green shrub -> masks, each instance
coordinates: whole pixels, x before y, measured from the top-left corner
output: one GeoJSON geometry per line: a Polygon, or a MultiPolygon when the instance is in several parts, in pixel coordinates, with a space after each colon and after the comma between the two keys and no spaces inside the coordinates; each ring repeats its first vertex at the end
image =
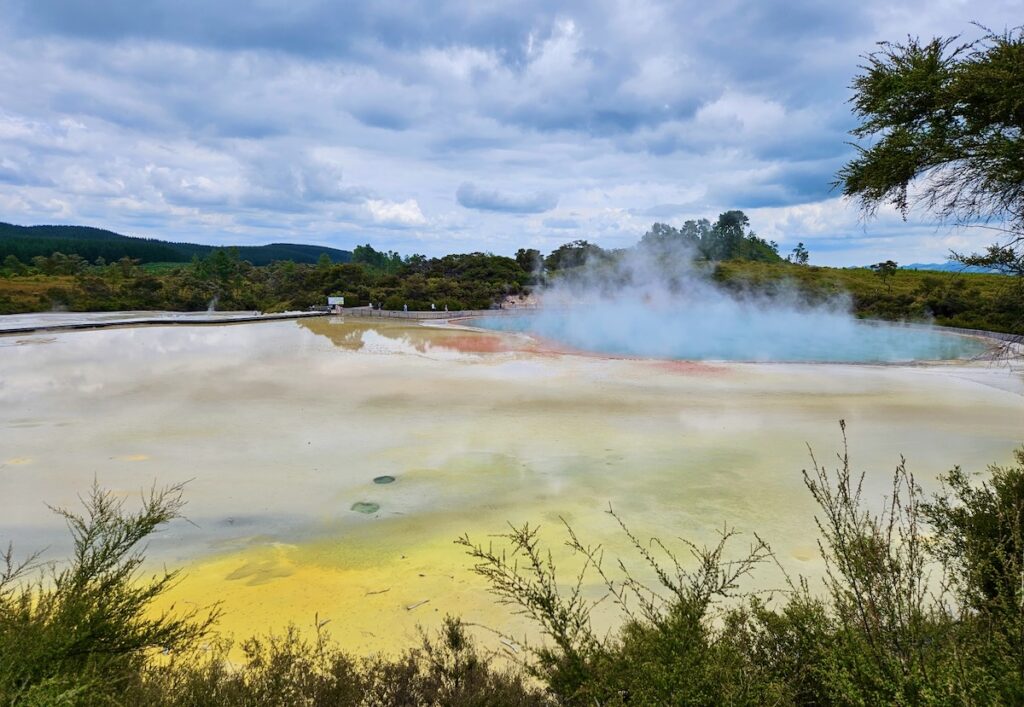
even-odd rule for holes
{"type": "Polygon", "coordinates": [[[178,572],[162,572],[145,579],[140,572],[144,559],[139,545],[162,525],[179,516],[182,505],[180,486],[150,493],[137,513],[127,513],[113,495],[94,486],[84,501],[84,515],[55,509],[65,518],[74,541],[73,557],[65,568],[38,565],[36,556],[17,564],[10,549],[4,554],[0,585],[0,703],[10,705],[332,705],[540,705],[547,701],[537,687],[527,685],[519,672],[494,666],[491,659],[479,651],[459,620],[447,617],[440,637],[428,638],[396,659],[351,657],[330,640],[323,623],[317,622],[314,641],[306,640],[293,626],[284,635],[250,638],[241,645],[244,660],[237,666],[228,659],[231,643],[214,639],[210,632],[218,614],[217,610],[177,612],[172,609],[153,618],[152,602],[180,579],[178,572]]]}
{"type": "Polygon", "coordinates": [[[144,559],[139,544],[158,527],[177,517],[183,504],[180,486],[150,493],[137,513],[126,513],[111,493],[94,486],[84,500],[85,512],[81,515],[55,508],[66,521],[74,542],[73,556],[67,568],[37,567],[34,557],[16,564],[10,547],[3,557],[4,569],[0,576],[0,700],[9,704],[90,704],[112,701],[154,653],[187,650],[205,636],[218,614],[214,609],[201,616],[198,610],[164,613],[152,619],[151,604],[178,579],[178,571],[162,572],[144,579],[139,572],[144,559]]]}
{"type": "Polygon", "coordinates": [[[447,617],[441,631],[396,657],[353,657],[334,644],[320,621],[311,635],[294,630],[242,642],[242,661],[229,661],[230,644],[209,635],[217,610],[152,615],[151,602],[179,578],[173,571],[142,579],[140,542],[181,510],[181,487],[150,493],[139,512],[129,515],[110,494],[93,487],[81,516],[61,510],[74,539],[74,553],[67,568],[39,567],[33,558],[18,565],[8,550],[0,580],[0,701],[12,705],[499,705],[1024,704],[1024,448],[1011,468],[994,467],[980,484],[956,467],[943,477],[943,491],[926,499],[901,459],[883,508],[875,511],[863,493],[863,474],[853,473],[843,428],[843,447],[833,472],[813,460],[803,480],[818,505],[819,550],[827,567],[823,591],[813,591],[804,578],[789,579],[785,590],[758,594],[744,593],[741,585],[762,563],[775,560],[767,544],[755,535],[751,546],[734,558],[730,550],[737,534],[727,529],[711,547],[640,539],[609,509],[639,560],[657,580],[652,586],[638,580],[625,561],[607,561],[601,547],[587,545],[566,525],[567,545],[583,565],[568,584],[561,582],[551,553],[542,547],[536,527],[513,528],[503,536],[505,548],[459,539],[499,600],[535,621],[544,639],[525,650],[521,668],[500,663],[477,647],[459,619],[447,617]],[[595,631],[590,613],[603,600],[621,611],[620,627],[606,634],[595,631]],[[595,600],[585,590],[589,576],[605,591],[595,600]]]}
{"type": "Polygon", "coordinates": [[[835,472],[816,463],[804,475],[806,487],[818,504],[819,547],[826,566],[825,592],[812,592],[805,579],[790,580],[788,591],[766,596],[736,594],[739,581],[772,555],[760,538],[737,559],[726,560],[726,547],[733,534],[726,531],[717,546],[702,549],[687,543],[688,561],[656,538],[643,543],[616,518],[637,554],[654,572],[658,584],[650,587],[636,580],[618,560],[616,577],[606,569],[602,549],[585,546],[567,526],[567,546],[584,559],[583,568],[565,590],[560,585],[552,557],[539,546],[536,529],[524,527],[505,534],[505,550],[460,539],[499,599],[536,621],[546,641],[529,649],[528,671],[546,685],[559,704],[579,705],[648,704],[1021,704],[1024,700],[1024,623],[1020,588],[1024,579],[1024,449],[1018,453],[1018,467],[992,470],[992,480],[976,487],[957,469],[946,476],[947,490],[928,503],[901,459],[883,511],[873,512],[863,494],[863,476],[852,473],[843,427],[843,449],[835,472]],[[595,573],[624,616],[621,629],[605,637],[592,631],[590,611],[597,602],[584,600],[582,586],[595,573]]]}

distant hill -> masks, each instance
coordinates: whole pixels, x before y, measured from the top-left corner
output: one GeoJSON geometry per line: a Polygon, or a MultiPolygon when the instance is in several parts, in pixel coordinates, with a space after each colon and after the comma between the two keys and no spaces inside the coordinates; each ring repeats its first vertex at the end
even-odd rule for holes
{"type": "Polygon", "coordinates": [[[55,225],[21,226],[0,222],[0,260],[12,254],[25,263],[35,256],[48,256],[55,252],[79,255],[92,263],[100,256],[110,263],[126,256],[145,263],[158,262],[190,262],[194,256],[204,256],[219,247],[232,247],[237,249],[240,258],[256,265],[266,265],[274,261],[289,260],[304,263],[315,263],[324,252],[335,262],[349,262],[353,254],[349,251],[314,245],[275,243],[259,246],[213,246],[125,236],[108,230],[82,226],[59,226],[55,225]]]}
{"type": "Polygon", "coordinates": [[[953,261],[948,261],[944,263],[935,263],[929,264],[917,263],[901,266],[901,269],[946,272],[968,273],[975,274],[1001,274],[999,270],[974,266],[966,266],[960,263],[953,261]]]}

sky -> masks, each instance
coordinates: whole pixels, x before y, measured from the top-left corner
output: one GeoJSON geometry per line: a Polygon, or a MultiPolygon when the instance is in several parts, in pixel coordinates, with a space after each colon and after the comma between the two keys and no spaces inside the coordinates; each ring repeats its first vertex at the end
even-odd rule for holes
{"type": "Polygon", "coordinates": [[[818,265],[861,265],[882,260],[942,262],[950,250],[975,250],[994,239],[988,230],[951,228],[914,213],[905,221],[890,210],[866,220],[830,186],[836,172],[851,157],[849,87],[863,56],[879,41],[956,34],[979,36],[972,20],[997,30],[1021,23],[1024,0],[833,0],[727,0],[433,1],[328,2],[321,0],[0,0],[0,222],[85,224],[139,236],[215,244],[298,242],[349,248],[362,243],[407,254],[485,251],[509,255],[522,247],[547,251],[581,237],[607,248],[630,247],[656,220],[674,225],[734,208],[746,211],[757,234],[778,242],[784,254],[803,241],[818,265]]]}

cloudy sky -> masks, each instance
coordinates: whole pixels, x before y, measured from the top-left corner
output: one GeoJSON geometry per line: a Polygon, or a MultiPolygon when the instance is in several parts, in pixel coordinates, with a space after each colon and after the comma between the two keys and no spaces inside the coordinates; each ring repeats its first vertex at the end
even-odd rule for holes
{"type": "Polygon", "coordinates": [[[92,225],[130,234],[207,243],[305,242],[347,247],[360,243],[431,255],[480,249],[509,255],[521,246],[547,250],[581,237],[611,248],[632,245],[654,220],[675,223],[737,207],[749,213],[755,230],[789,248],[804,240],[817,264],[863,264],[891,257],[903,262],[944,260],[949,248],[969,249],[990,241],[990,233],[949,229],[915,216],[905,223],[889,212],[867,222],[829,189],[833,174],[850,155],[848,87],[861,55],[880,40],[961,33],[976,36],[972,19],[999,30],[1024,18],[1024,0],[857,0],[579,1],[516,0],[326,2],[320,0],[0,0],[0,220],[23,224],[68,223],[92,225]]]}

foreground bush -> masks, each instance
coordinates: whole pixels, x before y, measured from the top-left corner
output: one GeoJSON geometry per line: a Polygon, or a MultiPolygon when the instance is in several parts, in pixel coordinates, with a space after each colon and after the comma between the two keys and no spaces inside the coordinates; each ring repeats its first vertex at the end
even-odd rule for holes
{"type": "Polygon", "coordinates": [[[160,526],[179,516],[182,507],[181,486],[151,493],[138,513],[127,513],[111,493],[94,487],[84,500],[84,515],[56,509],[66,519],[74,541],[74,551],[67,568],[38,567],[34,557],[16,564],[10,549],[3,555],[4,568],[0,576],[0,705],[477,705],[536,705],[545,701],[538,687],[525,685],[521,674],[496,667],[479,652],[459,621],[448,617],[439,636],[427,639],[397,659],[354,658],[332,644],[321,623],[316,625],[316,640],[307,642],[293,627],[285,635],[251,638],[241,645],[244,660],[237,667],[228,662],[230,643],[215,640],[210,633],[218,615],[216,608],[205,611],[169,612],[152,619],[152,602],[178,580],[178,572],[164,572],[143,580],[139,571],[144,559],[139,544],[160,526]]]}
{"type": "Polygon", "coordinates": [[[501,548],[460,539],[498,599],[533,619],[546,640],[527,649],[519,667],[505,667],[477,648],[458,619],[446,618],[443,629],[395,659],[350,656],[333,643],[320,623],[310,638],[296,630],[244,642],[239,664],[228,662],[229,645],[210,637],[217,610],[152,616],[149,605],[178,578],[174,571],[141,580],[139,543],[181,511],[181,488],[150,494],[137,514],[127,514],[111,495],[94,488],[82,517],[62,510],[76,543],[72,561],[64,570],[15,563],[10,551],[0,581],[0,703],[15,705],[413,705],[1024,704],[1024,449],[1018,451],[1014,467],[992,468],[980,484],[957,467],[943,477],[943,492],[926,499],[901,460],[882,511],[871,510],[846,452],[845,445],[833,472],[814,461],[803,480],[818,505],[819,546],[827,567],[825,591],[813,591],[803,579],[790,580],[786,591],[747,595],[740,588],[762,563],[775,560],[760,537],[735,559],[729,555],[736,533],[726,530],[711,548],[641,540],[612,513],[656,583],[652,587],[635,578],[624,561],[607,562],[600,546],[587,545],[566,525],[567,545],[583,563],[569,584],[561,584],[551,553],[542,548],[535,528],[512,528],[501,548]],[[590,613],[603,600],[622,612],[621,627],[607,636],[594,631],[590,613]],[[593,584],[604,587],[604,599],[590,599],[593,584]]]}
{"type": "Polygon", "coordinates": [[[655,587],[637,581],[621,560],[608,569],[601,548],[585,546],[567,526],[567,545],[584,560],[568,589],[560,587],[552,557],[540,548],[534,528],[512,529],[502,550],[461,539],[499,599],[534,619],[549,640],[533,649],[524,666],[560,704],[584,705],[845,704],[1024,704],[1024,449],[1018,451],[1014,468],[991,468],[989,478],[977,486],[958,467],[944,477],[944,492],[927,500],[901,459],[883,512],[872,512],[863,496],[863,475],[854,475],[845,446],[833,472],[816,462],[804,475],[805,485],[819,506],[819,547],[827,568],[824,592],[812,591],[804,580],[790,580],[788,591],[765,596],[737,594],[739,582],[772,556],[760,537],[739,559],[726,560],[725,549],[734,534],[727,530],[713,548],[684,544],[687,560],[657,538],[642,542],[611,512],[658,581],[655,587]],[[624,622],[619,631],[604,637],[592,629],[591,609],[609,599],[622,610],[624,622]],[[603,583],[607,596],[593,602],[583,599],[587,575],[603,583]]]}
{"type": "Polygon", "coordinates": [[[164,572],[142,581],[138,573],[144,559],[139,544],[160,526],[179,516],[182,505],[180,486],[149,494],[138,513],[124,513],[122,505],[112,494],[94,487],[84,501],[85,515],[57,510],[65,519],[75,544],[69,567],[36,567],[35,556],[17,565],[10,547],[4,555],[0,581],[0,699],[13,704],[66,704],[111,702],[124,690],[129,679],[144,669],[152,652],[187,650],[203,637],[217,617],[215,610],[201,617],[197,611],[164,614],[152,619],[148,610],[154,599],[166,591],[178,577],[178,572],[164,572]],[[39,568],[32,580],[26,576],[39,568]]]}
{"type": "Polygon", "coordinates": [[[525,685],[522,674],[494,667],[476,648],[460,622],[448,617],[438,637],[424,637],[421,647],[410,649],[398,659],[372,658],[356,659],[334,645],[320,627],[313,642],[307,641],[292,627],[285,635],[250,639],[243,644],[244,661],[235,667],[227,661],[227,643],[202,656],[187,654],[160,666],[151,666],[138,675],[137,682],[124,692],[125,703],[152,705],[332,705],[457,705],[482,706],[489,705],[527,706],[549,704],[538,687],[525,685]]]}

